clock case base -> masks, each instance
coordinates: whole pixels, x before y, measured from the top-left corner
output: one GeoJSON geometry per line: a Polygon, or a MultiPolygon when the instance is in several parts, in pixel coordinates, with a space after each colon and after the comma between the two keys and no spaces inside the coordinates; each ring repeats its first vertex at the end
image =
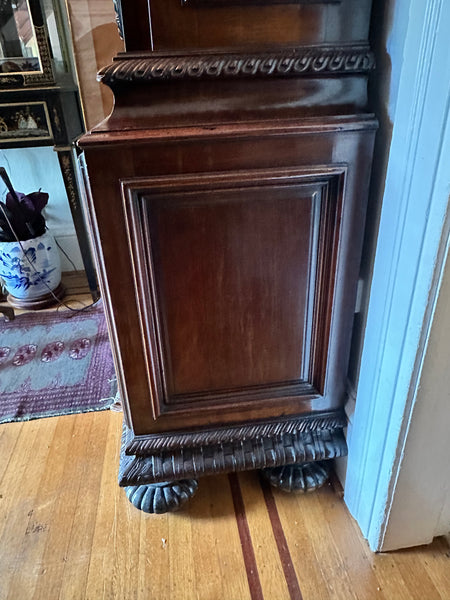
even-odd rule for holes
{"type": "MultiPolygon", "coordinates": [[[[367,113],[367,75],[374,68],[373,57],[367,45],[339,47],[315,47],[278,50],[260,57],[239,51],[218,56],[215,52],[122,55],[100,73],[98,78],[115,92],[115,108],[110,118],[80,140],[90,167],[93,197],[88,193],[89,211],[98,231],[94,235],[105,283],[107,314],[115,345],[125,412],[119,479],[133,504],[148,512],[168,512],[176,509],[194,493],[196,478],[212,474],[262,469],[271,483],[285,490],[309,491],[321,486],[327,476],[322,462],[346,455],[347,451],[343,430],[347,423],[342,409],[336,409],[338,399],[342,400],[356,285],[374,133],[377,125],[373,115],[367,113]],[[232,413],[225,415],[219,426],[211,425],[209,412],[187,417],[158,415],[159,405],[152,407],[160,425],[154,425],[150,400],[146,397],[144,361],[134,353],[131,363],[123,349],[130,346],[129,331],[140,332],[137,315],[127,309],[127,317],[133,327],[122,325],[114,318],[137,301],[129,291],[136,287],[127,264],[121,264],[115,250],[118,242],[127,243],[130,231],[110,216],[111,206],[124,204],[129,196],[121,195],[130,179],[144,185],[163,174],[186,179],[206,169],[213,173],[242,172],[248,169],[291,168],[298,165],[314,170],[324,165],[346,169],[346,190],[340,256],[348,256],[337,270],[340,282],[339,303],[326,314],[340,314],[339,324],[335,318],[330,337],[334,350],[327,354],[332,374],[333,401],[318,397],[307,402],[300,412],[312,411],[298,417],[290,406],[279,412],[265,406],[259,409],[257,421],[232,413]],[[114,170],[122,191],[102,176],[114,170]],[[301,73],[296,71],[304,64],[308,66],[301,73]],[[121,272],[120,281],[112,274],[121,272]],[[114,245],[110,240],[114,230],[114,245]]],[[[147,304],[142,315],[152,313],[147,304]]],[[[244,172],[246,178],[255,171],[244,172]]]]}
{"type": "MultiPolygon", "coordinates": [[[[273,435],[248,437],[239,436],[239,429],[235,430],[234,440],[231,434],[228,441],[198,445],[189,445],[185,439],[179,442],[177,447],[170,449],[170,443],[166,443],[161,449],[145,450],[145,442],[139,449],[139,442],[136,443],[132,430],[124,423],[122,439],[119,475],[119,483],[122,487],[144,485],[186,479],[194,479],[202,476],[246,470],[263,469],[289,464],[307,463],[338,458],[347,454],[347,448],[343,431],[345,424],[345,416],[339,413],[334,418],[335,426],[331,425],[332,421],[329,416],[323,419],[324,428],[320,428],[320,419],[313,420],[306,417],[304,421],[286,422],[286,430],[291,422],[294,428],[273,435]],[[133,448],[139,452],[134,454],[129,453],[133,448]]],[[[147,448],[152,440],[149,435],[147,448]]],[[[195,433],[190,436],[195,439],[195,433]]]]}
{"type": "MultiPolygon", "coordinates": [[[[224,443],[158,451],[151,454],[129,455],[129,448],[134,438],[132,431],[124,424],[120,459],[119,484],[125,488],[127,497],[136,508],[148,513],[160,514],[177,511],[195,494],[198,484],[197,478],[206,475],[253,469],[262,469],[262,476],[273,486],[287,492],[311,492],[321,487],[328,479],[327,461],[348,454],[342,427],[319,429],[311,429],[305,419],[303,431],[296,430],[269,437],[236,440],[224,443]]],[[[336,415],[336,423],[340,423],[343,417],[336,415]]]]}

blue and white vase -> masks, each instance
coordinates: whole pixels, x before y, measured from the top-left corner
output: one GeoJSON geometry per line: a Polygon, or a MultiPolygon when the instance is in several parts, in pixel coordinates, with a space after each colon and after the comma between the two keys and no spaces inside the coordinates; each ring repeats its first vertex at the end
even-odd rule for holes
{"type": "Polygon", "coordinates": [[[47,232],[39,237],[20,242],[0,242],[0,276],[7,291],[12,297],[22,300],[34,300],[47,295],[58,287],[61,281],[61,266],[59,252],[54,237],[47,232]]]}

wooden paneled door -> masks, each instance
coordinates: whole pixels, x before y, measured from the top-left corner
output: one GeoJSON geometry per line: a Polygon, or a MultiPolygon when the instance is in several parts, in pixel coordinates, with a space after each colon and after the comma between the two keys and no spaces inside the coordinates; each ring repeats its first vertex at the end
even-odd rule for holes
{"type": "Polygon", "coordinates": [[[310,408],[312,400],[324,393],[331,311],[334,294],[335,270],[345,169],[320,168],[254,171],[160,177],[122,182],[139,308],[149,368],[148,378],[152,383],[153,415],[167,415],[166,427],[171,427],[170,419],[182,415],[195,425],[213,421],[221,423],[226,412],[252,413],[273,417],[310,408]]]}

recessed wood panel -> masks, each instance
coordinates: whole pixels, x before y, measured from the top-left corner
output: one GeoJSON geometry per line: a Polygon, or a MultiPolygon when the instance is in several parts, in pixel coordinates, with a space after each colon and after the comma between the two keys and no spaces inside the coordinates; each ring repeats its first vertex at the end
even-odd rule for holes
{"type": "Polygon", "coordinates": [[[335,180],[339,177],[326,171],[310,177],[295,172],[287,176],[258,177],[257,172],[199,176],[196,183],[191,177],[157,178],[143,182],[134,181],[125,183],[127,213],[130,221],[130,246],[137,273],[136,281],[144,337],[147,341],[149,375],[156,398],[156,414],[190,404],[215,403],[219,411],[231,402],[256,402],[270,392],[282,402],[282,397],[323,392],[326,364],[328,330],[327,317],[332,301],[334,279],[333,264],[340,206],[335,180]]]}
{"type": "MultiPolygon", "coordinates": [[[[326,0],[150,0],[149,13],[141,12],[141,18],[124,19],[127,50],[142,50],[149,49],[160,51],[179,49],[199,49],[252,47],[257,48],[272,46],[359,42],[367,38],[371,0],[347,0],[343,2],[326,0]],[[142,38],[141,30],[144,22],[149,29],[147,35],[142,38]]],[[[123,3],[123,12],[129,3],[123,3]]]]}
{"type": "Polygon", "coordinates": [[[267,188],[262,190],[238,190],[193,192],[189,197],[177,195],[170,198],[143,196],[152,252],[155,287],[161,320],[167,378],[168,399],[195,392],[214,391],[303,380],[303,348],[306,335],[310,260],[314,223],[314,204],[319,195],[315,191],[267,188]]]}

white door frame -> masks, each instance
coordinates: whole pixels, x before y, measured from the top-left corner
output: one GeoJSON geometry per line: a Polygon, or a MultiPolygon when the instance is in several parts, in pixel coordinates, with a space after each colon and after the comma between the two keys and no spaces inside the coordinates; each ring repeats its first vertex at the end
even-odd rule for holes
{"type": "MultiPolygon", "coordinates": [[[[426,350],[444,263],[448,237],[447,209],[450,187],[450,127],[449,116],[450,94],[450,2],[446,0],[396,0],[392,29],[388,41],[388,50],[392,63],[391,98],[389,104],[390,118],[394,124],[377,245],[355,410],[348,429],[349,454],[345,487],[345,501],[373,550],[386,549],[384,542],[416,399],[417,389],[426,350]]],[[[396,540],[390,540],[390,549],[396,547],[396,540]]]]}

